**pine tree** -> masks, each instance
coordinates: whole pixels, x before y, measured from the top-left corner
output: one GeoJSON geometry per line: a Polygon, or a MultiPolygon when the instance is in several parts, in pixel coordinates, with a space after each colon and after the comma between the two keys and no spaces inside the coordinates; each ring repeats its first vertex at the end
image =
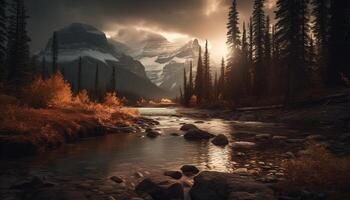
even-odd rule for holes
{"type": "Polygon", "coordinates": [[[58,67],[57,68],[58,52],[58,43],[57,32],[54,32],[53,34],[51,48],[52,62],[52,66],[53,74],[57,73],[58,67]]]}
{"type": "Polygon", "coordinates": [[[306,71],[307,63],[306,59],[307,51],[306,47],[307,43],[306,41],[308,36],[307,33],[307,0],[297,0],[293,1],[279,0],[277,2],[277,9],[276,13],[277,23],[277,31],[276,33],[277,39],[281,47],[280,55],[282,64],[286,67],[286,80],[285,103],[291,102],[296,94],[304,89],[306,85],[306,78],[307,80],[306,71]]]}
{"type": "Polygon", "coordinates": [[[228,80],[228,85],[226,93],[228,94],[224,95],[229,99],[233,100],[232,99],[233,96],[237,96],[238,90],[241,88],[237,87],[241,80],[240,78],[241,72],[241,45],[241,39],[240,35],[241,33],[239,27],[239,14],[237,10],[237,0],[233,0],[230,9],[228,19],[227,30],[228,28],[227,35],[227,45],[229,48],[229,53],[227,62],[228,70],[229,70],[228,75],[229,73],[228,80]]]}
{"type": "Polygon", "coordinates": [[[276,27],[274,24],[272,27],[272,36],[271,34],[272,39],[271,46],[272,44],[271,51],[272,58],[271,56],[270,80],[271,79],[269,87],[270,89],[270,93],[276,94],[281,91],[281,88],[280,88],[282,84],[281,81],[281,76],[282,68],[280,62],[280,47],[276,33],[276,27]]]}
{"type": "Polygon", "coordinates": [[[219,96],[222,98],[224,94],[226,86],[225,83],[225,61],[224,57],[222,57],[221,68],[220,76],[218,84],[219,90],[219,96]]]}
{"type": "Polygon", "coordinates": [[[341,78],[343,76],[350,77],[350,64],[348,57],[349,57],[350,47],[350,1],[346,0],[331,0],[331,10],[330,8],[331,17],[329,25],[329,60],[327,70],[327,81],[328,85],[332,87],[336,87],[343,86],[344,82],[341,78]]]}
{"type": "Polygon", "coordinates": [[[214,100],[217,101],[219,96],[218,80],[217,72],[215,72],[214,81],[213,87],[214,91],[214,100]]]}
{"type": "Polygon", "coordinates": [[[249,49],[249,45],[247,39],[247,33],[245,23],[243,23],[243,27],[242,42],[242,61],[241,65],[242,69],[242,74],[243,84],[242,84],[244,88],[241,88],[246,92],[243,92],[247,94],[250,89],[250,81],[249,74],[250,62],[249,49]]]}
{"type": "Polygon", "coordinates": [[[248,68],[249,74],[249,78],[248,83],[249,81],[248,95],[250,95],[254,92],[253,91],[255,84],[256,80],[255,75],[254,58],[254,37],[253,24],[253,20],[251,16],[250,20],[248,27],[249,25],[249,36],[248,40],[249,50],[249,70],[248,68]]]}
{"type": "Polygon", "coordinates": [[[255,87],[254,85],[256,95],[261,96],[264,91],[266,84],[265,78],[266,78],[264,62],[264,45],[265,23],[265,14],[263,9],[264,7],[264,0],[255,0],[254,4],[253,17],[253,40],[255,48],[254,51],[255,58],[254,59],[255,68],[256,76],[255,87]]]}
{"type": "Polygon", "coordinates": [[[330,0],[312,0],[311,2],[314,8],[312,13],[314,17],[313,26],[313,33],[315,34],[316,42],[317,50],[318,48],[317,55],[318,53],[317,59],[317,63],[320,69],[321,70],[319,70],[323,79],[326,80],[326,71],[328,59],[328,51],[329,29],[329,22],[330,18],[329,11],[329,6],[330,0]]]}
{"type": "Polygon", "coordinates": [[[82,89],[82,57],[80,57],[78,63],[78,72],[77,76],[78,74],[77,81],[77,93],[79,93],[82,89]]]}
{"type": "Polygon", "coordinates": [[[210,101],[211,97],[211,88],[212,84],[211,77],[210,60],[210,57],[208,47],[208,42],[207,40],[205,46],[204,59],[203,63],[204,69],[204,99],[208,102],[210,101]]]}
{"type": "Polygon", "coordinates": [[[6,52],[7,33],[6,31],[7,29],[7,19],[6,12],[7,4],[6,0],[0,0],[0,77],[3,72],[4,72],[4,68],[3,68],[5,64],[6,52]]]}
{"type": "Polygon", "coordinates": [[[197,67],[197,71],[195,81],[195,87],[194,92],[197,98],[197,103],[200,104],[202,102],[203,94],[204,75],[204,74],[202,58],[201,47],[199,47],[199,53],[197,67]]]}
{"type": "Polygon", "coordinates": [[[268,15],[266,18],[265,32],[264,37],[264,59],[265,77],[267,77],[263,79],[269,84],[265,85],[267,86],[266,90],[268,93],[272,90],[270,89],[272,78],[271,80],[272,75],[271,70],[272,72],[271,61],[271,41],[270,22],[270,18],[268,15]]]}
{"type": "Polygon", "coordinates": [[[228,65],[232,65],[233,64],[235,60],[235,56],[239,55],[238,54],[238,51],[240,47],[241,43],[240,38],[239,19],[239,14],[237,10],[237,0],[233,0],[230,9],[228,18],[227,29],[228,29],[227,36],[227,44],[230,50],[228,65]]]}
{"type": "Polygon", "coordinates": [[[250,63],[253,64],[254,54],[254,41],[253,43],[254,38],[253,23],[252,16],[250,19],[249,26],[248,24],[249,28],[249,55],[250,63]]]}
{"type": "Polygon", "coordinates": [[[189,98],[191,99],[193,95],[193,89],[194,91],[193,84],[193,64],[191,60],[190,63],[190,68],[189,83],[189,98]]]}
{"type": "Polygon", "coordinates": [[[26,21],[28,17],[26,14],[26,8],[25,10],[24,0],[13,0],[9,8],[9,25],[8,29],[7,52],[7,56],[8,76],[8,80],[18,86],[26,82],[31,78],[31,74],[29,66],[29,43],[30,39],[27,34],[26,27],[27,23],[26,21]]]}

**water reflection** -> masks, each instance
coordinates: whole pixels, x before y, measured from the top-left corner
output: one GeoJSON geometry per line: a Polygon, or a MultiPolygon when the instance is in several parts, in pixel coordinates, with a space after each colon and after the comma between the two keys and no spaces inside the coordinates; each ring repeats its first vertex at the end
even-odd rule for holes
{"type": "MultiPolygon", "coordinates": [[[[191,142],[187,141],[182,137],[175,137],[170,135],[170,133],[179,132],[180,123],[194,123],[195,119],[186,118],[182,119],[175,116],[175,109],[168,109],[160,108],[152,109],[141,109],[141,113],[146,116],[156,118],[161,124],[157,128],[161,129],[164,135],[155,139],[151,139],[134,135],[111,135],[104,137],[90,139],[76,144],[66,145],[62,148],[42,155],[35,158],[24,160],[20,165],[26,166],[31,173],[38,173],[49,172],[54,175],[61,176],[71,176],[88,177],[92,176],[102,178],[114,175],[123,175],[128,176],[133,174],[137,171],[148,172],[158,171],[161,169],[174,169],[178,170],[183,164],[193,164],[204,170],[205,169],[221,171],[231,171],[232,167],[229,147],[223,148],[214,146],[209,142],[191,142]]],[[[197,125],[198,126],[215,134],[225,134],[230,136],[231,128],[231,124],[222,120],[214,119],[197,125]]]]}

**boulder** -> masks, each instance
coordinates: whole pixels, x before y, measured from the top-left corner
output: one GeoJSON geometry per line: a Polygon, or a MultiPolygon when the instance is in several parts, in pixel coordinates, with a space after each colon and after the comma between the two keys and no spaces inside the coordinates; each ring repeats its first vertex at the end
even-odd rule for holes
{"type": "Polygon", "coordinates": [[[182,173],[187,176],[191,176],[195,175],[199,173],[199,169],[195,166],[191,165],[183,165],[181,168],[182,173]]]}
{"type": "Polygon", "coordinates": [[[273,194],[273,191],[265,185],[254,180],[248,177],[243,177],[236,174],[207,171],[204,171],[194,178],[194,184],[190,191],[190,195],[192,200],[220,200],[224,199],[227,200],[274,200],[276,199],[273,194]]]}
{"type": "Polygon", "coordinates": [[[182,125],[183,126],[179,129],[183,131],[188,131],[194,129],[198,129],[198,127],[192,124],[186,124],[182,125]]]}
{"type": "Polygon", "coordinates": [[[155,138],[161,135],[162,134],[156,131],[153,130],[151,131],[146,132],[146,136],[150,138],[155,138]]]}
{"type": "Polygon", "coordinates": [[[256,143],[243,141],[237,141],[239,142],[234,142],[233,144],[233,148],[236,149],[246,150],[253,149],[256,145],[256,143]]]}
{"type": "Polygon", "coordinates": [[[165,174],[163,175],[168,176],[175,179],[181,179],[182,175],[183,174],[179,171],[167,171],[163,173],[165,174]]]}
{"type": "Polygon", "coordinates": [[[184,189],[181,183],[178,182],[174,180],[164,177],[153,177],[151,178],[147,178],[142,181],[137,185],[135,189],[136,193],[142,196],[143,194],[147,194],[151,196],[154,200],[163,200],[167,199],[172,200],[180,200],[184,199],[184,189]]]}
{"type": "Polygon", "coordinates": [[[190,130],[184,134],[184,138],[188,140],[208,140],[216,136],[208,132],[198,129],[192,129],[190,130]]]}
{"type": "Polygon", "coordinates": [[[222,134],[217,135],[211,142],[215,145],[220,146],[225,146],[229,144],[228,138],[224,135],[222,134]]]}

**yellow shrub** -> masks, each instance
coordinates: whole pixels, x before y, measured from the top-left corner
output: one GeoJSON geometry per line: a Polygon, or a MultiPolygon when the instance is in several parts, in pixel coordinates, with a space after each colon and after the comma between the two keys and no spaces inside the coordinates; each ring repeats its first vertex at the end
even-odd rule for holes
{"type": "Polygon", "coordinates": [[[24,99],[23,97],[24,102],[30,106],[38,108],[47,107],[61,107],[66,105],[66,104],[71,102],[72,98],[72,94],[70,86],[64,79],[60,73],[56,73],[58,74],[52,75],[49,79],[45,80],[41,78],[35,79],[29,86],[24,89],[24,99]]]}

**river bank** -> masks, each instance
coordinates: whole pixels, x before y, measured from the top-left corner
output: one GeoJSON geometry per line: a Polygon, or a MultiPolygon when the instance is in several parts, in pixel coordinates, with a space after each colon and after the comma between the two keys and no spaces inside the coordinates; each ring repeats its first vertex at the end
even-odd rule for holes
{"type": "MultiPolygon", "coordinates": [[[[159,123],[147,130],[128,134],[116,134],[86,140],[45,153],[39,156],[10,162],[5,162],[1,167],[0,177],[1,181],[0,192],[2,199],[47,199],[49,194],[52,199],[61,197],[65,199],[133,199],[159,199],[153,190],[175,196],[182,192],[185,199],[197,194],[191,194],[191,190],[199,191],[199,194],[206,194],[205,191],[218,192],[203,189],[207,179],[222,185],[223,190],[235,191],[232,195],[249,193],[252,199],[261,199],[258,194],[262,192],[266,195],[274,195],[269,199],[327,199],[327,193],[321,192],[308,192],[301,190],[290,194],[280,190],[276,187],[285,180],[288,175],[288,171],[284,165],[284,161],[292,160],[306,154],[309,144],[315,142],[326,144],[341,144],[346,147],[340,139],[334,140],[326,137],[330,130],[335,131],[340,135],[346,135],[346,130],[333,127],[332,129],[318,127],[316,131],[305,130],[300,126],[294,126],[280,122],[260,122],[252,120],[239,120],[228,111],[212,111],[172,108],[140,108],[141,117],[146,117],[159,123]],[[185,124],[192,124],[203,130],[216,135],[223,134],[229,139],[229,145],[222,147],[214,145],[210,140],[190,141],[182,137],[188,132],[179,130],[185,124]],[[181,171],[182,165],[194,165],[203,175],[194,179],[198,174],[187,176],[181,171]],[[182,175],[179,180],[163,175],[168,171],[178,171],[182,175]],[[238,184],[243,184],[241,188],[250,190],[236,190],[224,184],[228,182],[238,184]],[[148,138],[147,134],[153,131],[158,133],[156,137],[148,138]],[[206,171],[218,171],[219,174],[206,173],[206,171]],[[223,178],[215,179],[215,177],[228,177],[228,179],[223,178]],[[36,185],[29,188],[25,185],[36,185]],[[247,148],[243,144],[250,144],[247,148]],[[173,190],[168,188],[178,188],[173,190]]],[[[344,150],[338,148],[339,153],[346,154],[344,150]]],[[[240,117],[248,114],[242,113],[240,117]]]]}

